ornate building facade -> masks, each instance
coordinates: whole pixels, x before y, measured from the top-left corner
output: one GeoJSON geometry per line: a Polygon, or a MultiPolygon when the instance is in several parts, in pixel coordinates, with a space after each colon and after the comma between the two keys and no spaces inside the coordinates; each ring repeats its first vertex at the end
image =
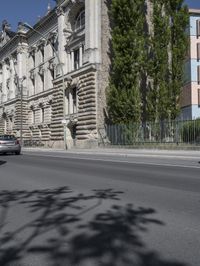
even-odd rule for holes
{"type": "Polygon", "coordinates": [[[22,137],[24,142],[31,140],[40,141],[44,146],[56,148],[63,147],[70,148],[74,146],[83,147],[98,145],[99,140],[103,138],[104,113],[106,104],[105,95],[105,90],[108,83],[110,61],[109,56],[109,47],[110,29],[108,13],[109,1],[99,0],[57,0],[57,6],[45,16],[29,30],[23,24],[19,24],[17,32],[12,32],[9,25],[5,20],[2,24],[2,31],[0,39],[0,133],[11,133],[22,137]]]}

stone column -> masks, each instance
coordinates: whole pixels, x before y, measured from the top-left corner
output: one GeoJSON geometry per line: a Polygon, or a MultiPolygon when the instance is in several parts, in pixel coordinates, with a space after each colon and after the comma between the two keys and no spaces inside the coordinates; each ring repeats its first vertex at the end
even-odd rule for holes
{"type": "MultiPolygon", "coordinates": [[[[59,6],[56,11],[57,12],[58,22],[58,56],[60,60],[63,67],[63,71],[66,72],[66,68],[65,61],[64,59],[66,55],[65,54],[65,37],[63,32],[65,25],[65,14],[63,8],[64,7],[59,6]]],[[[60,68],[58,72],[60,75],[62,74],[60,68]]]]}
{"type": "Polygon", "coordinates": [[[71,69],[73,72],[74,68],[74,50],[72,50],[71,53],[71,69]]]}
{"type": "Polygon", "coordinates": [[[14,61],[14,60],[11,56],[10,59],[10,73],[11,71],[10,80],[10,93],[11,91],[10,97],[11,99],[15,97],[15,85],[14,80],[15,76],[14,61]]]}
{"type": "Polygon", "coordinates": [[[68,101],[69,107],[69,114],[72,114],[73,112],[73,104],[72,93],[70,89],[68,96],[69,95],[68,99],[69,97],[69,103],[68,101]]]}
{"type": "Polygon", "coordinates": [[[2,93],[3,97],[2,98],[2,102],[5,102],[6,101],[7,87],[7,69],[6,62],[4,61],[2,61],[2,93]]]}
{"type": "Polygon", "coordinates": [[[86,41],[85,45],[84,62],[96,63],[100,63],[101,57],[100,59],[101,41],[101,1],[97,0],[85,0],[85,19],[86,17],[85,25],[86,29],[85,34],[85,41],[86,41]]]}
{"type": "Polygon", "coordinates": [[[70,51],[67,51],[67,55],[68,67],[68,72],[67,70],[68,73],[71,72],[71,56],[70,51]]]}
{"type": "MultiPolygon", "coordinates": [[[[26,65],[27,49],[27,45],[19,45],[17,51],[17,72],[19,79],[21,79],[24,77],[28,78],[26,76],[27,74],[26,67],[27,63],[26,65]]],[[[26,87],[27,79],[25,79],[23,83],[23,88],[25,89],[26,87]]]]}
{"type": "Polygon", "coordinates": [[[80,44],[79,49],[79,62],[81,68],[83,64],[83,46],[84,45],[80,44]]]}

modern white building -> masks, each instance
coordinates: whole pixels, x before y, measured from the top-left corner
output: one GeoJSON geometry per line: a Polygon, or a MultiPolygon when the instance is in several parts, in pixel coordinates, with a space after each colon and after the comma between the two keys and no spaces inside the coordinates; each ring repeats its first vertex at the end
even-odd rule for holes
{"type": "Polygon", "coordinates": [[[189,39],[189,51],[185,66],[185,84],[182,90],[181,97],[181,118],[184,120],[190,120],[200,118],[200,9],[189,9],[189,16],[190,14],[189,23],[188,33],[189,39]]]}
{"type": "Polygon", "coordinates": [[[69,148],[73,146],[86,147],[97,145],[104,137],[103,127],[106,107],[105,90],[108,83],[110,61],[109,57],[110,49],[109,45],[110,31],[108,12],[109,1],[99,0],[57,0],[57,6],[47,14],[29,30],[20,23],[17,32],[12,32],[8,23],[3,20],[0,41],[0,133],[12,133],[23,137],[24,143],[33,140],[48,147],[64,147],[69,148]]]}

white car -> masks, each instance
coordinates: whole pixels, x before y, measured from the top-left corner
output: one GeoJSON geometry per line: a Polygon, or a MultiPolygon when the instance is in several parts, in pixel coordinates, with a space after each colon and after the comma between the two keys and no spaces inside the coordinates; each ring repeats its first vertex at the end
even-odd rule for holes
{"type": "Polygon", "coordinates": [[[9,135],[5,134],[6,135],[0,135],[0,153],[6,154],[7,153],[15,153],[16,155],[20,155],[21,151],[21,146],[18,139],[13,135],[9,135]]]}

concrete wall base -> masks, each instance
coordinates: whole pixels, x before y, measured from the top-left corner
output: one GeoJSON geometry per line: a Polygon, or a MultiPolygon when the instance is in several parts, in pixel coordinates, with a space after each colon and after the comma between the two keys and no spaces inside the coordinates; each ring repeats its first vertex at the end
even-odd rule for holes
{"type": "Polygon", "coordinates": [[[84,148],[82,149],[86,148],[87,149],[98,148],[98,140],[96,139],[89,139],[87,140],[76,140],[76,145],[72,148],[84,148]]]}

